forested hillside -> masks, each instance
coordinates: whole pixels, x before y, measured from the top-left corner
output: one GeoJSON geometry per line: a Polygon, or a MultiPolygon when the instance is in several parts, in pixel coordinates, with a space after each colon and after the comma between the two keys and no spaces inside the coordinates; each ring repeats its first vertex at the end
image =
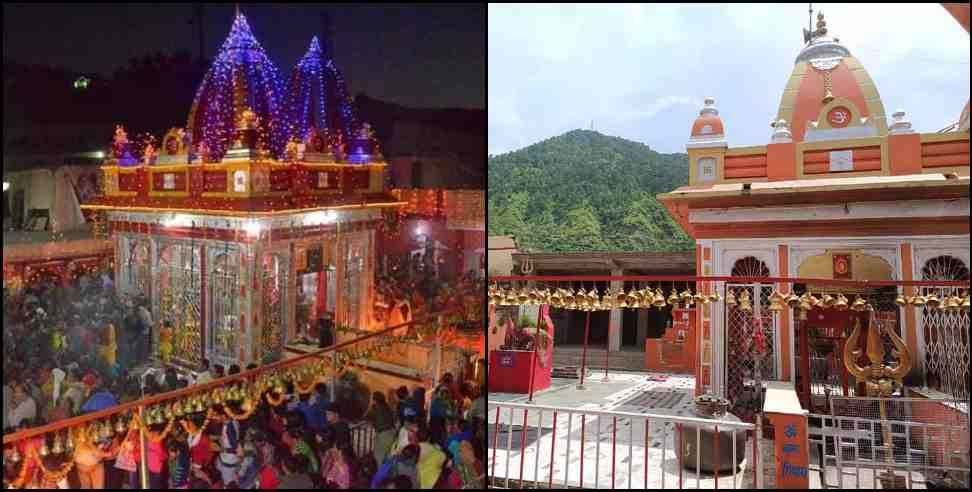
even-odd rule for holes
{"type": "Polygon", "coordinates": [[[683,154],[659,154],[643,144],[584,130],[575,130],[513,152],[488,158],[488,230],[490,235],[514,235],[522,249],[547,252],[592,251],[670,251],[691,249],[694,243],[671,218],[654,196],[688,184],[687,156],[683,154]]]}

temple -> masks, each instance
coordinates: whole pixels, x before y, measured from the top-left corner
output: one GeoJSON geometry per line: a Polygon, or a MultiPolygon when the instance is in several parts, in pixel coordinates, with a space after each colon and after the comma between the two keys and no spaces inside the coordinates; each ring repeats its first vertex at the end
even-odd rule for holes
{"type": "MultiPolygon", "coordinates": [[[[697,275],[753,277],[794,277],[866,281],[969,280],[969,145],[968,102],[963,111],[959,95],[946,94],[961,115],[959,123],[939,133],[916,133],[904,109],[893,112],[889,123],[882,98],[862,63],[828,31],[822,12],[813,31],[804,30],[805,46],[797,55],[770,128],[767,145],[736,147],[729,146],[733,115],[720,114],[715,98],[706,98],[686,144],[690,168],[688,185],[657,197],[696,243],[697,275]]],[[[902,305],[901,299],[915,297],[914,287],[893,287],[866,292],[879,315],[902,336],[922,369],[917,386],[955,398],[968,399],[968,345],[951,331],[969,329],[968,312],[902,305]]],[[[795,383],[807,409],[823,402],[826,375],[811,369],[811,363],[822,356],[812,349],[830,343],[827,334],[847,326],[851,311],[833,312],[789,310],[761,313],[756,300],[754,316],[770,326],[769,363],[762,368],[765,378],[795,383]],[[820,399],[811,401],[812,386],[820,399]]],[[[743,374],[753,370],[746,337],[750,328],[738,307],[715,302],[695,313],[703,329],[701,389],[733,400],[743,392],[743,374]]],[[[784,295],[824,294],[836,287],[796,284],[754,285],[725,285],[764,302],[776,288],[784,295]]]]}
{"type": "Polygon", "coordinates": [[[194,368],[204,357],[216,364],[241,364],[267,362],[281,358],[284,346],[308,331],[309,324],[329,312],[339,325],[365,330],[372,325],[376,234],[384,220],[383,212],[404,205],[385,189],[385,162],[369,124],[356,122],[339,73],[315,38],[286,85],[254,36],[244,16],[238,11],[228,38],[199,87],[185,128],[172,128],[156,150],[152,141],[139,146],[129,141],[124,128],[118,126],[112,149],[102,168],[105,185],[104,195],[83,205],[86,212],[101,214],[114,244],[117,286],[126,294],[149,300],[154,318],[163,322],[153,337],[175,337],[171,360],[194,368]]]}

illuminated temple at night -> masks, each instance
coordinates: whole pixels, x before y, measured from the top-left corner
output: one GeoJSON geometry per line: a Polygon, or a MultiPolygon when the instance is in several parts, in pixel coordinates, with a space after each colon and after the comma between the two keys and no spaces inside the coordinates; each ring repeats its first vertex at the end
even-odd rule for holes
{"type": "MultiPolygon", "coordinates": [[[[86,212],[102,214],[115,249],[116,283],[121,293],[150,299],[153,314],[178,333],[172,360],[194,368],[204,357],[216,364],[243,364],[274,361],[283,355],[284,348],[324,313],[331,313],[337,325],[366,329],[377,324],[372,318],[376,249],[386,212],[395,212],[403,203],[385,188],[386,163],[369,124],[357,121],[341,75],[316,37],[289,76],[282,77],[253,35],[245,17],[237,12],[231,31],[197,91],[185,128],[172,128],[155,148],[152,141],[137,149],[120,125],[116,130],[112,148],[103,166],[104,195],[83,205],[86,212]]],[[[159,329],[153,335],[157,345],[159,329]]]]}

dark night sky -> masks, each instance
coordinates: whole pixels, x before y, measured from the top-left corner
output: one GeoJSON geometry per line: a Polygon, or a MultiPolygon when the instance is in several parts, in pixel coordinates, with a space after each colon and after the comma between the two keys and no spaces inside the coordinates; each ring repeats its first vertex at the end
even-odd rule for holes
{"type": "MultiPolygon", "coordinates": [[[[317,4],[242,4],[241,8],[260,42],[284,77],[306,50],[312,35],[322,36],[321,12],[327,11],[331,18],[334,59],[350,85],[351,94],[363,92],[375,98],[414,107],[440,107],[485,108],[485,5],[317,4]]],[[[198,42],[194,27],[188,23],[193,18],[193,4],[12,4],[4,3],[4,58],[20,62],[48,64],[83,72],[109,74],[128,63],[128,59],[160,51],[171,54],[183,48],[198,57],[198,42]]],[[[206,4],[204,14],[206,56],[211,59],[227,36],[234,14],[234,4],[206,4]]]]}

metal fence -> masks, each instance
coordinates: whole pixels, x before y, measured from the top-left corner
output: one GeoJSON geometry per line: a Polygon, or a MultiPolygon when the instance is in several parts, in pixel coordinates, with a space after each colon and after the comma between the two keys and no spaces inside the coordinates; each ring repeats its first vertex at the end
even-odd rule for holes
{"type": "Polygon", "coordinates": [[[762,488],[762,474],[756,425],[738,421],[710,419],[669,415],[596,410],[488,401],[487,456],[486,470],[488,485],[493,488],[614,488],[644,489],[685,488],[762,488]]]}
{"type": "Polygon", "coordinates": [[[833,397],[830,402],[831,414],[810,414],[810,431],[808,435],[811,450],[810,471],[818,474],[821,488],[937,488],[950,481],[952,485],[969,484],[969,426],[967,401],[914,398],[833,397]]]}

